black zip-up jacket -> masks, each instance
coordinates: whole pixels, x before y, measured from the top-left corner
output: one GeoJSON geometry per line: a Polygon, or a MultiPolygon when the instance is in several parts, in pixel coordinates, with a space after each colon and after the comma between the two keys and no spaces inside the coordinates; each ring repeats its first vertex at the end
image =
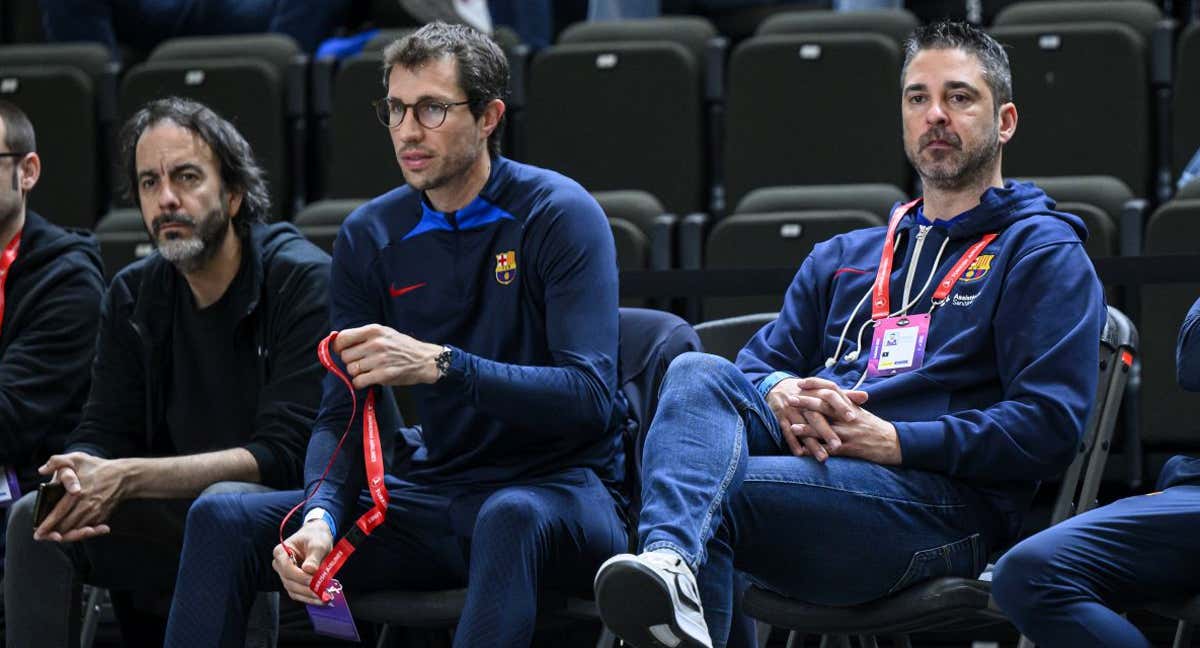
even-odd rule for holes
{"type": "Polygon", "coordinates": [[[66,230],[50,223],[33,211],[27,211],[17,256],[5,280],[3,321],[0,330],[0,464],[16,467],[24,491],[38,481],[35,469],[52,454],[61,451],[66,437],[78,423],[87,394],[94,343],[100,320],[100,305],[104,289],[102,267],[97,242],[91,234],[66,230]]]}
{"type": "MultiPolygon", "coordinates": [[[[316,346],[328,332],[329,256],[302,237],[291,224],[253,224],[249,240],[243,242],[243,263],[250,263],[252,289],[239,296],[236,312],[242,312],[234,351],[255,352],[257,377],[241,376],[229,384],[258,384],[258,404],[253,434],[241,444],[256,458],[262,484],[276,488],[300,487],[304,453],[320,401],[323,370],[317,359],[316,346]]],[[[104,301],[91,390],[80,424],[68,440],[67,451],[81,451],[105,458],[152,456],[158,435],[167,434],[165,378],[170,374],[172,320],[177,291],[189,289],[184,277],[156,252],[122,270],[113,280],[104,301]]],[[[187,434],[171,431],[172,446],[179,456],[223,449],[205,438],[205,422],[199,421],[187,434]]],[[[229,353],[230,349],[197,349],[196,353],[229,353]]]]}

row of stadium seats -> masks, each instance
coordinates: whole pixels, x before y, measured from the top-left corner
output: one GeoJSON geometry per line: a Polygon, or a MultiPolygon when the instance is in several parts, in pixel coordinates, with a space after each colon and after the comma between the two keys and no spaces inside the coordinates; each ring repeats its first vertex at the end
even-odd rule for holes
{"type": "MultiPolygon", "coordinates": [[[[529,62],[528,50],[510,35],[502,43],[513,69],[506,151],[509,157],[560,170],[593,190],[644,189],[674,214],[706,212],[718,219],[758,187],[882,182],[910,192],[914,180],[902,150],[897,115],[901,40],[917,23],[912,14],[897,10],[856,13],[811,11],[776,14],[730,53],[705,19],[688,17],[575,25],[529,62]]],[[[89,227],[114,203],[120,172],[112,168],[115,127],[147,100],[172,93],[203,100],[240,127],[266,167],[278,216],[289,220],[307,203],[321,199],[365,199],[404,182],[385,133],[373,115],[369,102],[383,94],[380,51],[398,33],[384,31],[354,58],[310,64],[287,36],[271,35],[186,38],[165,42],[144,62],[121,72],[98,44],[0,46],[0,97],[18,102],[34,120],[47,170],[31,206],[59,223],[89,227]]],[[[1005,148],[1005,170],[1012,175],[1045,176],[1107,175],[1119,179],[1133,194],[1155,204],[1169,198],[1171,182],[1200,143],[1200,71],[1200,24],[1178,32],[1154,4],[1137,0],[1078,0],[1013,4],[998,16],[992,33],[1008,47],[1021,119],[1016,139],[1005,148]]]]}

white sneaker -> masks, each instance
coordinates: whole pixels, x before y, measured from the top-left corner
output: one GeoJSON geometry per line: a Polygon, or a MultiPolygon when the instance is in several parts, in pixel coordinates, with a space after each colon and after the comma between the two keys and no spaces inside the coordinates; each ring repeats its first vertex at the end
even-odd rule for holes
{"type": "Polygon", "coordinates": [[[594,584],[596,601],[603,623],[619,637],[636,648],[713,648],[704,618],[695,577],[685,562],[674,551],[658,550],[637,555],[621,554],[610,558],[598,570],[594,584]]]}

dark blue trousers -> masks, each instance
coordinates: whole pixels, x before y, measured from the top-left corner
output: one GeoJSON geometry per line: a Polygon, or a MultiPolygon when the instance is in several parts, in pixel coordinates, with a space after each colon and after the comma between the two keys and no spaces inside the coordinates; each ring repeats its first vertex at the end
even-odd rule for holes
{"type": "MultiPolygon", "coordinates": [[[[1131,497],[1071,518],[1023,541],[1004,555],[994,572],[993,597],[1022,633],[1040,646],[1071,648],[1078,647],[1149,648],[1150,642],[1119,613],[1155,600],[1200,592],[1200,552],[1196,549],[1200,532],[1200,485],[1177,485],[1153,494],[1131,497]]],[[[1173,465],[1169,465],[1160,481],[1160,488],[1170,483],[1173,465]]],[[[1172,460],[1177,468],[1184,464],[1172,460]]]]}
{"type": "MultiPolygon", "coordinates": [[[[593,471],[578,468],[524,483],[486,488],[403,483],[389,478],[390,502],[386,520],[356,551],[339,574],[352,613],[356,594],[387,589],[428,590],[468,587],[466,603],[453,646],[528,647],[533,634],[539,591],[547,588],[566,594],[590,593],[592,576],[605,559],[627,549],[628,536],[617,505],[593,471]]],[[[300,491],[254,495],[239,494],[200,498],[189,511],[179,574],[168,625],[166,646],[243,647],[247,612],[257,591],[282,589],[271,564],[272,550],[279,541],[279,523],[286,511],[301,499],[300,491]]],[[[285,538],[300,524],[298,513],[285,531],[285,538]]],[[[360,513],[371,505],[365,491],[360,499],[360,513]]]]}

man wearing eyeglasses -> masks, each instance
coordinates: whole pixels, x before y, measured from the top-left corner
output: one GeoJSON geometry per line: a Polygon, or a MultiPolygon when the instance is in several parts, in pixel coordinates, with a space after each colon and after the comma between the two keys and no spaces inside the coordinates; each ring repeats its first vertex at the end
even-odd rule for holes
{"type": "MultiPolygon", "coordinates": [[[[78,422],[87,391],[94,341],[99,321],[103,279],[98,247],[92,235],[64,230],[26,207],[42,170],[33,127],[25,113],[12,103],[0,99],[0,474],[0,522],[5,519],[9,505],[23,493],[35,489],[38,478],[36,467],[63,447],[64,438],[78,422]]],[[[4,535],[0,532],[0,558],[4,548],[4,535]]]]}
{"type": "Polygon", "coordinates": [[[375,104],[408,184],[368,202],[348,217],[335,242],[331,288],[332,356],[352,379],[353,391],[331,374],[326,378],[322,407],[307,454],[306,483],[313,496],[283,529],[280,521],[303,493],[205,497],[192,508],[167,639],[168,646],[240,646],[249,595],[257,588],[283,589],[295,600],[316,605],[337,558],[350,555],[337,575],[352,613],[356,594],[369,591],[468,588],[454,646],[519,647],[531,642],[540,590],[586,591],[592,570],[627,543],[614,488],[622,476],[620,423],[625,419],[623,399],[617,398],[617,281],[614,244],[604,214],[582,187],[563,176],[501,158],[498,147],[508,72],[503,53],[493,42],[466,27],[432,23],[385,49],[387,97],[375,104]],[[364,479],[363,427],[362,409],[371,392],[391,386],[409,386],[421,414],[420,444],[404,473],[384,476],[387,498],[381,503],[364,479]]]}

